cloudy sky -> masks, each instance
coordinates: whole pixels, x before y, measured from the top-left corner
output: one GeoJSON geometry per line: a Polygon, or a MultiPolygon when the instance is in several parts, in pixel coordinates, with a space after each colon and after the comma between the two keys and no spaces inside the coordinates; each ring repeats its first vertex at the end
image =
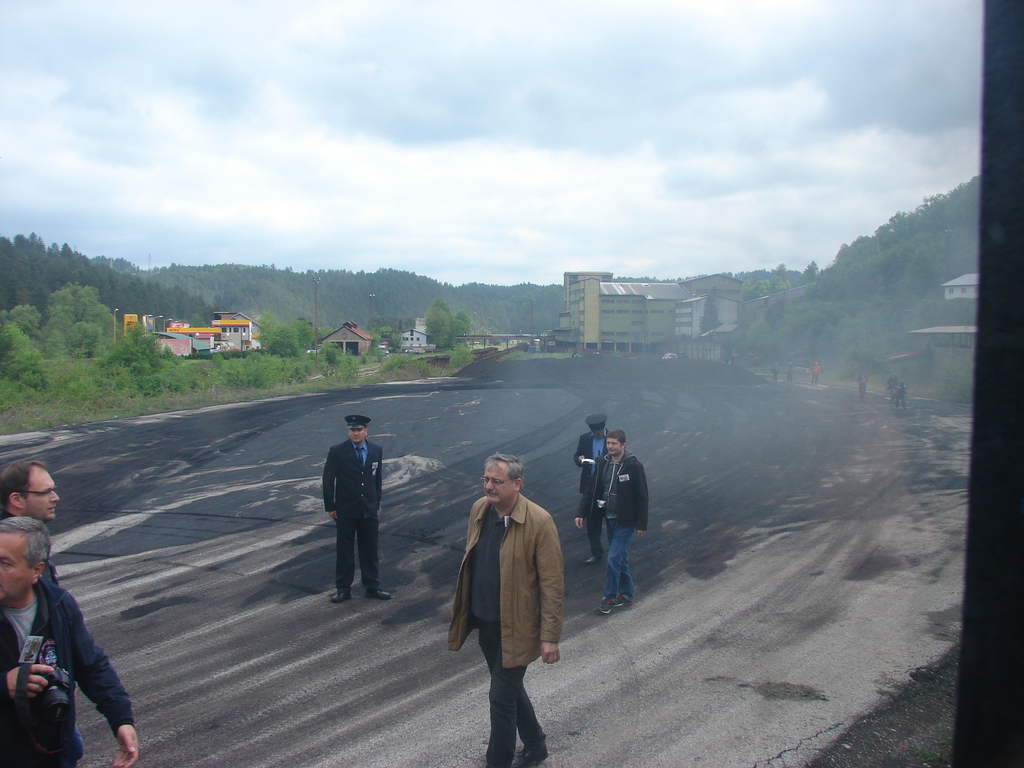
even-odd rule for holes
{"type": "Polygon", "coordinates": [[[982,0],[693,0],[434,2],[427,0],[172,2],[4,0],[0,9],[0,236],[36,233],[92,256],[124,257],[143,267],[224,262],[373,271],[381,267],[408,270],[452,283],[560,283],[562,271],[587,269],[665,278],[831,261],[839,246],[978,173],[982,0]]]}

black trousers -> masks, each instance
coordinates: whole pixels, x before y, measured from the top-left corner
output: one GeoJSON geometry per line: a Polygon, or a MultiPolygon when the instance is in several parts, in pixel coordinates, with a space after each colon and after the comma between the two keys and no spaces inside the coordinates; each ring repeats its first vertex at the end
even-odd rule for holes
{"type": "Polygon", "coordinates": [[[508,768],[514,757],[517,731],[525,746],[533,746],[545,741],[545,734],[538,721],[532,704],[525,690],[523,682],[527,667],[502,668],[500,622],[477,622],[479,629],[479,643],[485,657],[491,677],[489,693],[491,732],[486,756],[488,768],[508,768]]]}
{"type": "Polygon", "coordinates": [[[358,542],[358,555],[363,589],[376,589],[380,587],[378,557],[379,520],[375,518],[348,518],[338,517],[336,521],[337,525],[336,570],[336,587],[338,591],[350,591],[353,582],[355,563],[355,546],[358,542]]]}

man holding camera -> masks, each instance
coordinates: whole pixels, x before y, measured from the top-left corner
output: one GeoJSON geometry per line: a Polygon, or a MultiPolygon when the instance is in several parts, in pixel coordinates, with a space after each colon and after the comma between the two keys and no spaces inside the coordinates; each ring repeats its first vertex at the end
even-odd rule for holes
{"type": "Polygon", "coordinates": [[[629,568],[627,546],[633,533],[643,537],[648,525],[648,488],[644,468],[634,455],[626,451],[626,435],[621,429],[612,429],[606,435],[607,455],[598,461],[597,469],[586,494],[582,497],[575,521],[577,528],[583,529],[585,521],[591,518],[607,519],[609,546],[606,581],[602,600],[597,609],[600,614],[608,615],[614,608],[631,607],[635,600],[634,587],[629,568]]]}
{"type": "Polygon", "coordinates": [[[0,752],[5,764],[25,768],[72,768],[82,755],[82,744],[75,729],[75,690],[79,686],[109,723],[119,744],[113,763],[114,768],[128,768],[136,762],[139,749],[130,699],[106,656],[87,631],[77,602],[64,590],[41,577],[49,557],[50,540],[43,522],[29,517],[11,517],[0,521],[0,670],[6,670],[0,689],[0,752]]]}

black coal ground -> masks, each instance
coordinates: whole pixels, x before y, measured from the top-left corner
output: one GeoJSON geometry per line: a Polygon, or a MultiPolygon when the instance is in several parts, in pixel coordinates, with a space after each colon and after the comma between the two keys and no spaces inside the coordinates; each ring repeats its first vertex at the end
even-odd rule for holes
{"type": "MultiPolygon", "coordinates": [[[[136,700],[146,765],[481,766],[486,729],[486,680],[477,648],[444,651],[448,608],[470,503],[478,496],[482,460],[497,451],[524,455],[528,466],[524,493],[556,516],[566,558],[566,624],[560,664],[532,667],[526,679],[551,740],[548,766],[806,765],[860,715],[892,701],[913,671],[943,656],[955,641],[962,564],[969,412],[956,406],[913,400],[907,412],[893,413],[880,398],[861,403],[851,391],[761,382],[742,368],[698,361],[591,358],[474,364],[457,379],[366,387],[0,438],[0,460],[39,454],[50,464],[62,498],[54,529],[64,583],[81,602],[90,627],[111,655],[136,700]],[[652,509],[651,532],[630,547],[639,596],[635,609],[605,618],[593,613],[603,580],[601,569],[581,565],[587,543],[571,524],[578,496],[572,450],[592,411],[604,411],[648,469],[652,509]],[[382,518],[382,572],[396,599],[332,606],[333,530],[319,500],[319,475],[328,445],[344,438],[342,415],[353,411],[372,415],[371,438],[384,446],[386,489],[382,518]]],[[[113,741],[93,713],[81,714],[88,766],[108,764],[113,741]]]]}

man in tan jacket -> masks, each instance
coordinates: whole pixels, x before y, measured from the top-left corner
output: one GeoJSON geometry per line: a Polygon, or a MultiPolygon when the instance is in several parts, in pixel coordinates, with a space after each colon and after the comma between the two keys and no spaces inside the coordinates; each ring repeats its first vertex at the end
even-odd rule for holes
{"type": "Polygon", "coordinates": [[[545,736],[523,684],[526,666],[540,656],[547,664],[558,662],[563,609],[563,559],[556,527],[549,513],[520,494],[524,476],[524,465],[520,458],[496,453],[485,461],[483,481],[485,496],[475,503],[470,513],[466,550],[459,572],[448,642],[449,650],[460,650],[472,628],[479,629],[479,642],[492,677],[489,692],[491,731],[487,753],[487,768],[529,768],[542,762],[548,755],[545,736]],[[517,730],[524,745],[522,750],[515,752],[517,730]]]}

